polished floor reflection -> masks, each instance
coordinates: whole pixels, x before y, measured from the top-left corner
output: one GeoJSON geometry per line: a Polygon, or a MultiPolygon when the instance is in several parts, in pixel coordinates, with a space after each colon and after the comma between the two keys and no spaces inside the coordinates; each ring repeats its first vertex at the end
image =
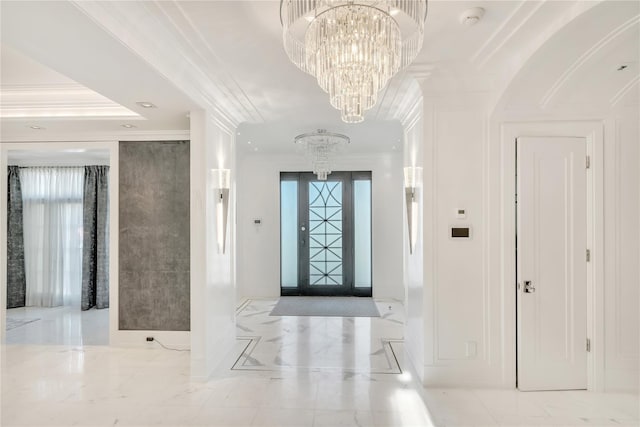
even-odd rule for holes
{"type": "Polygon", "coordinates": [[[205,383],[191,382],[189,353],[165,350],[153,345],[146,349],[121,349],[78,342],[82,336],[101,334],[96,325],[107,325],[97,319],[82,321],[83,314],[59,312],[61,319],[49,318],[49,322],[32,322],[6,332],[8,344],[2,347],[1,425],[79,426],[148,425],[191,426],[385,426],[393,427],[441,425],[638,425],[638,395],[571,392],[521,393],[509,390],[425,389],[417,385],[402,356],[402,325],[401,306],[394,303],[378,302],[382,318],[373,319],[270,317],[267,308],[276,301],[249,301],[238,314],[238,335],[258,342],[251,353],[247,353],[247,339],[239,340],[223,371],[205,383]],[[402,373],[389,372],[384,342],[390,342],[402,373]],[[46,341],[36,345],[33,338],[46,336],[46,341]],[[78,333],[83,327],[93,329],[92,333],[78,333]]]}
{"type": "Polygon", "coordinates": [[[238,314],[236,318],[238,339],[247,341],[247,347],[232,369],[269,370],[303,370],[344,372],[350,374],[398,374],[402,372],[398,363],[397,354],[402,356],[403,326],[403,307],[395,302],[377,302],[380,317],[324,317],[302,316],[269,316],[277,301],[255,300],[247,303],[238,314]]]}
{"type": "Polygon", "coordinates": [[[10,309],[6,310],[7,328],[6,344],[35,344],[72,345],[76,346],[89,345],[108,345],[109,339],[109,309],[94,310],[81,311],[79,306],[75,307],[64,306],[51,308],[27,307],[10,309]]]}

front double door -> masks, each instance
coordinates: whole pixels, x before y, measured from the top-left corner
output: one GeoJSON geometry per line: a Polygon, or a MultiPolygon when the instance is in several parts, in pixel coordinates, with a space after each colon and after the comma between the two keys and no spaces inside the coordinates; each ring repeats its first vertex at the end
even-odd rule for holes
{"type": "Polygon", "coordinates": [[[371,172],[333,172],[324,180],[318,180],[313,173],[281,173],[281,295],[308,295],[331,296],[338,295],[371,296],[371,172]]]}

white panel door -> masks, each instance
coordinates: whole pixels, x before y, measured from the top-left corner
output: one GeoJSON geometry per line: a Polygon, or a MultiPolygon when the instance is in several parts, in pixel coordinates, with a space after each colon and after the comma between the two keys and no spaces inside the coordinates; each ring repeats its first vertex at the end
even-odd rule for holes
{"type": "Polygon", "coordinates": [[[518,389],[523,390],[562,390],[587,388],[586,320],[587,249],[586,144],[585,138],[551,137],[527,137],[517,139],[517,256],[518,286],[517,297],[518,333],[517,346],[518,368],[518,389]]]}

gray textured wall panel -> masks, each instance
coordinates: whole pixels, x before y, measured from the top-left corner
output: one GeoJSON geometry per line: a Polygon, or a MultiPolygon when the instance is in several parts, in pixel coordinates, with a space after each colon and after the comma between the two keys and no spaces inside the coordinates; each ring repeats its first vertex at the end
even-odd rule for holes
{"type": "Polygon", "coordinates": [[[190,329],[190,202],[189,141],[159,141],[155,142],[120,142],[119,160],[119,330],[160,330],[185,331],[190,329]]]}

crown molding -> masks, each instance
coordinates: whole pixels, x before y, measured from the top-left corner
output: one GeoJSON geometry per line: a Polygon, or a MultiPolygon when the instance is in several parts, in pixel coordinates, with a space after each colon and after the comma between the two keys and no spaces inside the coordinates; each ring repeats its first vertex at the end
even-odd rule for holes
{"type": "Polygon", "coordinates": [[[180,140],[190,140],[190,131],[186,130],[158,130],[156,131],[131,131],[109,132],[80,132],[66,133],[58,132],[44,133],[36,135],[16,134],[2,134],[2,143],[31,143],[54,142],[91,142],[136,141],[180,140]]]}
{"type": "Polygon", "coordinates": [[[543,0],[535,2],[525,1],[523,0],[502,24],[487,40],[480,48],[470,60],[479,69],[483,67],[523,28],[546,2],[548,0],[543,0]]]}
{"type": "Polygon", "coordinates": [[[188,28],[191,33],[185,33],[170,13],[170,8],[179,13],[179,18],[188,22],[177,2],[96,2],[72,1],[72,4],[115,38],[142,58],[203,108],[225,117],[235,128],[242,121],[262,122],[262,117],[239,87],[228,74],[224,75],[225,65],[211,53],[203,53],[205,46],[189,41],[193,37],[203,37],[195,33],[192,25],[188,28]]]}
{"type": "Polygon", "coordinates": [[[401,102],[397,106],[395,116],[400,122],[404,128],[408,128],[416,120],[422,115],[423,95],[420,86],[415,82],[410,82],[412,83],[409,89],[402,98],[401,102]]]}
{"type": "Polygon", "coordinates": [[[216,70],[214,76],[217,89],[224,93],[226,97],[232,98],[245,116],[249,117],[252,122],[264,122],[264,118],[236,80],[233,75],[226,71],[225,62],[217,56],[214,49],[203,34],[196,27],[185,11],[180,2],[170,2],[154,0],[155,4],[163,14],[170,26],[172,31],[184,46],[185,51],[189,51],[197,65],[206,71],[204,75],[211,76],[211,70],[216,70]],[[170,15],[169,7],[175,8],[176,16],[170,15]]]}
{"type": "Polygon", "coordinates": [[[404,126],[409,119],[408,118],[412,113],[416,105],[422,101],[422,91],[420,85],[420,80],[416,77],[411,69],[409,69],[398,75],[388,84],[376,110],[376,118],[380,120],[398,120],[404,126]]]}
{"type": "Polygon", "coordinates": [[[136,113],[79,84],[59,84],[55,85],[0,85],[0,118],[5,119],[44,118],[94,118],[115,119],[119,118],[136,119],[145,119],[136,113]]]}
{"type": "Polygon", "coordinates": [[[497,69],[503,70],[504,80],[509,80],[506,76],[513,76],[532,56],[536,51],[569,23],[582,14],[606,0],[583,1],[579,0],[567,1],[541,0],[535,1],[523,0],[503,23],[482,46],[471,59],[471,63],[475,65],[479,70],[489,65],[492,60],[496,63],[491,65],[497,69]],[[519,52],[517,60],[513,61],[514,55],[509,55],[509,61],[496,59],[502,52],[519,52]]]}

